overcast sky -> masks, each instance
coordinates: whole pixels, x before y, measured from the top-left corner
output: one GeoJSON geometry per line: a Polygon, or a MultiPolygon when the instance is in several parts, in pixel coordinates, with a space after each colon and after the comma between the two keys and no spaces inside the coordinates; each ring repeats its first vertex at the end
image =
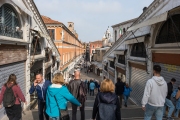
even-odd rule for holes
{"type": "Polygon", "coordinates": [[[142,12],[143,7],[148,6],[152,3],[153,0],[34,0],[38,8],[41,15],[44,15],[49,17],[52,19],[62,22],[67,26],[67,22],[74,22],[76,31],[79,35],[79,39],[85,42],[93,41],[97,40],[101,40],[105,32],[108,27],[118,23],[138,17],[142,12]]]}

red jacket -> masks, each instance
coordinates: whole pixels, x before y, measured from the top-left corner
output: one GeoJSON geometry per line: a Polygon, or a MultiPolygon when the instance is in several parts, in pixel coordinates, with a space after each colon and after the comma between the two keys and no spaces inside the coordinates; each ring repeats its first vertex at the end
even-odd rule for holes
{"type": "MultiPolygon", "coordinates": [[[[16,98],[15,104],[20,104],[20,102],[25,102],[26,101],[24,96],[19,86],[18,85],[14,85],[12,88],[13,91],[16,98]]],[[[6,89],[6,88],[4,85],[1,90],[0,97],[0,105],[2,103],[4,95],[4,93],[6,89]]],[[[9,87],[12,85],[7,85],[9,87]]]]}

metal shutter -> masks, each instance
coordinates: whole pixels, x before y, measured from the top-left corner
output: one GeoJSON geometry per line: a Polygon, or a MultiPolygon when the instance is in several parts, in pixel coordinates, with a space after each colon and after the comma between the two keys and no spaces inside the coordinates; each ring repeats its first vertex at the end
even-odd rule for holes
{"type": "Polygon", "coordinates": [[[180,79],[179,81],[180,75],[180,66],[166,64],[160,63],[153,63],[156,65],[160,65],[162,70],[161,71],[161,76],[164,77],[164,78],[167,83],[170,82],[171,79],[174,78],[176,79],[176,84],[175,82],[174,88],[177,88],[180,84],[180,79]]]}
{"type": "Polygon", "coordinates": [[[130,86],[132,87],[132,91],[130,96],[133,101],[137,103],[135,104],[141,105],[142,98],[144,93],[144,89],[146,84],[147,78],[147,72],[143,70],[133,67],[131,67],[131,77],[130,86]]]}
{"type": "MultiPolygon", "coordinates": [[[[2,87],[7,80],[10,74],[15,74],[17,78],[17,82],[21,89],[24,95],[26,94],[25,79],[25,63],[23,62],[19,62],[17,63],[9,64],[0,66],[0,88],[2,88],[2,87]]],[[[4,116],[5,112],[4,108],[0,109],[0,119],[4,116]]]]}

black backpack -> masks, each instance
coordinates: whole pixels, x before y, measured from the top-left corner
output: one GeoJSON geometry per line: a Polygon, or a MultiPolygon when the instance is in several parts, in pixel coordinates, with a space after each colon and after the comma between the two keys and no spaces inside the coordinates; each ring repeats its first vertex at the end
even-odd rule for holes
{"type": "Polygon", "coordinates": [[[6,107],[11,107],[15,104],[16,98],[12,89],[13,86],[9,87],[9,89],[6,85],[6,89],[4,93],[3,102],[3,106],[6,107]]]}
{"type": "Polygon", "coordinates": [[[97,120],[116,120],[116,113],[115,115],[116,111],[116,107],[117,108],[115,104],[111,104],[103,103],[101,102],[99,96],[98,97],[99,102],[98,109],[98,114],[100,114],[96,117],[98,117],[97,120]]]}
{"type": "Polygon", "coordinates": [[[79,86],[77,98],[80,103],[81,103],[85,102],[86,98],[86,88],[84,83],[82,81],[79,86]]]}

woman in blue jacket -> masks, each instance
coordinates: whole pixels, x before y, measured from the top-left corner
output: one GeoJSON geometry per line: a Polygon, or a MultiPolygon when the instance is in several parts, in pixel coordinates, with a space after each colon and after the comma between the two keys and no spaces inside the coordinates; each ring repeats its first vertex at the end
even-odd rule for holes
{"type": "Polygon", "coordinates": [[[59,120],[60,116],[61,117],[59,113],[60,110],[65,110],[67,109],[67,105],[68,101],[69,101],[74,104],[78,106],[80,106],[80,104],[78,100],[70,93],[66,86],[63,86],[64,82],[64,79],[62,74],[60,73],[56,73],[58,74],[55,74],[53,79],[52,82],[53,83],[50,87],[49,85],[46,96],[46,113],[54,120],[59,120]]]}
{"type": "Polygon", "coordinates": [[[124,93],[123,91],[124,99],[124,106],[127,107],[127,102],[130,95],[131,90],[132,92],[132,88],[130,88],[128,84],[127,82],[125,87],[124,85],[124,93]]]}

